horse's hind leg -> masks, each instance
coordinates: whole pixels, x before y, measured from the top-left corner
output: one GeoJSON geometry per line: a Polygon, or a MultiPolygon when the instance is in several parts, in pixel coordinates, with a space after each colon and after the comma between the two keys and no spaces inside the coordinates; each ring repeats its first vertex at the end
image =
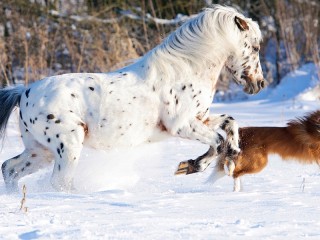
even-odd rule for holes
{"type": "Polygon", "coordinates": [[[83,147],[83,143],[85,134],[84,128],[80,125],[71,132],[60,133],[56,135],[56,137],[51,140],[50,144],[50,148],[54,151],[55,161],[54,167],[52,175],[51,182],[54,188],[60,191],[68,191],[72,190],[73,186],[73,182],[74,172],[79,160],[81,151],[83,147]]]}
{"type": "Polygon", "coordinates": [[[40,169],[45,167],[49,165],[52,160],[52,155],[45,147],[34,141],[30,141],[27,146],[25,150],[19,155],[5,161],[2,165],[2,172],[7,190],[9,192],[18,192],[18,180],[25,176],[33,173],[40,169]]]}
{"type": "Polygon", "coordinates": [[[25,176],[33,173],[40,169],[48,166],[53,159],[52,153],[45,147],[35,140],[34,136],[30,133],[24,124],[20,120],[20,126],[21,134],[25,149],[21,154],[14,157],[5,161],[2,165],[2,172],[3,176],[6,186],[8,192],[13,192],[18,191],[18,183],[19,179],[25,176]]]}

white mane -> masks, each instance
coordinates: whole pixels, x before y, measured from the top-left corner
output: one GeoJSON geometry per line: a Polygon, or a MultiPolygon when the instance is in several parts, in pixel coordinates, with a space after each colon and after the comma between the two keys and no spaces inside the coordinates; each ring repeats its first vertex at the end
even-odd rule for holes
{"type": "Polygon", "coordinates": [[[225,62],[230,52],[236,51],[239,42],[240,32],[234,21],[235,16],[245,19],[249,26],[250,30],[254,32],[255,37],[261,40],[261,34],[258,25],[250,19],[245,17],[234,9],[229,7],[215,6],[212,8],[207,8],[196,17],[188,21],[181,26],[174,32],[169,35],[161,44],[149,52],[135,64],[145,67],[145,74],[141,77],[152,84],[159,84],[160,77],[163,81],[178,81],[192,76],[202,71],[212,65],[219,66],[225,62]]]}

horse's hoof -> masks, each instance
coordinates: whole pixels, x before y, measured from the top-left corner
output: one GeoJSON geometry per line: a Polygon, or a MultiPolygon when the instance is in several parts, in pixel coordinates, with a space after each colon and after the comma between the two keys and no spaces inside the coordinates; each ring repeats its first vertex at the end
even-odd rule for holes
{"type": "Polygon", "coordinates": [[[189,161],[184,161],[179,163],[178,169],[176,170],[175,175],[186,175],[198,172],[197,169],[194,164],[196,162],[193,160],[187,160],[189,161]]]}

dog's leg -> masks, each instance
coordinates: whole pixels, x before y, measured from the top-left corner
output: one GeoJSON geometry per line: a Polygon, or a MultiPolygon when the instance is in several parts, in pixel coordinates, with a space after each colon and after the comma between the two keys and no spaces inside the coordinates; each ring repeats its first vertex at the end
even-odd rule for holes
{"type": "Polygon", "coordinates": [[[241,189],[241,181],[240,177],[236,177],[235,179],[234,177],[234,190],[233,188],[234,192],[239,192],[241,189]]]}
{"type": "Polygon", "coordinates": [[[226,160],[224,164],[224,170],[226,174],[226,175],[231,176],[233,176],[233,173],[235,169],[235,162],[233,160],[227,159],[226,160]]]}

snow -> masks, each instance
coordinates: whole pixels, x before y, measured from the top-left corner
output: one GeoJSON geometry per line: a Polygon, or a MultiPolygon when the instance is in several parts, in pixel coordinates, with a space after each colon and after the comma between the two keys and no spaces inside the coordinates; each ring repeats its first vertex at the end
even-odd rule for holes
{"type": "MultiPolygon", "coordinates": [[[[233,180],[229,177],[224,177],[213,185],[204,183],[210,174],[210,168],[203,173],[184,176],[173,176],[179,161],[196,157],[206,151],[207,146],[192,141],[175,138],[170,138],[165,141],[145,144],[135,148],[117,149],[107,152],[85,148],[75,178],[76,193],[55,192],[50,185],[51,167],[21,179],[19,186],[27,185],[26,203],[27,212],[19,211],[22,194],[7,195],[1,175],[0,184],[0,239],[163,239],[296,239],[306,237],[313,239],[320,239],[320,207],[319,203],[320,189],[320,180],[319,167],[315,165],[302,165],[295,162],[285,162],[275,155],[269,156],[269,165],[260,174],[243,176],[243,191],[238,193],[232,192],[233,180]]],[[[307,65],[287,76],[279,86],[243,101],[213,103],[211,109],[211,113],[224,113],[233,116],[241,126],[284,126],[288,120],[319,108],[319,89],[316,92],[318,82],[312,65],[307,65]]],[[[16,110],[11,116],[5,141],[1,144],[0,163],[20,153],[23,149],[17,126],[18,113],[16,110]]]]}

